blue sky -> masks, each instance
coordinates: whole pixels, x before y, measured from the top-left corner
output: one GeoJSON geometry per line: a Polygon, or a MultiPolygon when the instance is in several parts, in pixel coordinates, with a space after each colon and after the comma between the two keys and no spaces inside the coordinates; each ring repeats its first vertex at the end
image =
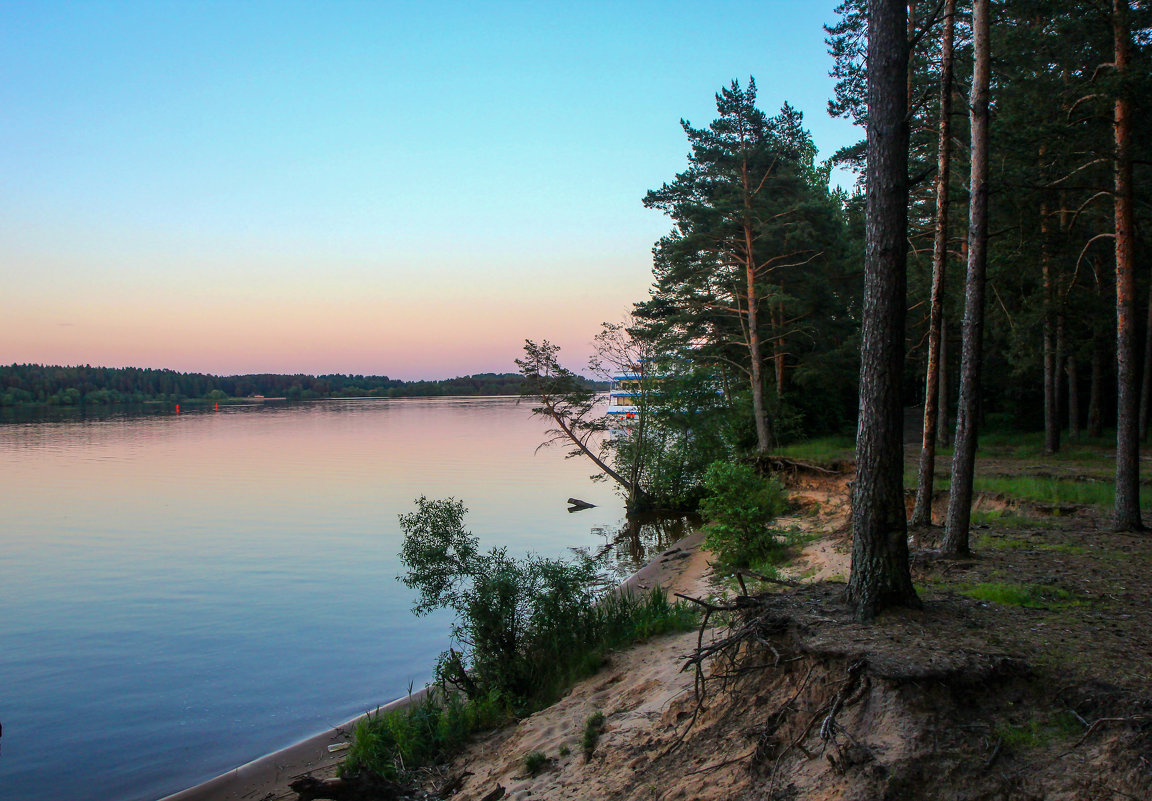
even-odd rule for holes
{"type": "Polygon", "coordinates": [[[640,203],[644,193],[683,170],[687,148],[680,117],[702,126],[714,118],[714,92],[733,79],[757,78],[760,106],[772,113],[786,100],[801,110],[823,157],[860,137],[858,130],[824,111],[832,86],[821,24],[832,21],[834,3],[260,2],[9,2],[0,9],[0,362],[129,364],[223,373],[252,371],[384,373],[404,379],[510,369],[524,337],[553,339],[578,367],[601,320],[619,319],[650,284],[650,247],[670,223],[640,203]]]}

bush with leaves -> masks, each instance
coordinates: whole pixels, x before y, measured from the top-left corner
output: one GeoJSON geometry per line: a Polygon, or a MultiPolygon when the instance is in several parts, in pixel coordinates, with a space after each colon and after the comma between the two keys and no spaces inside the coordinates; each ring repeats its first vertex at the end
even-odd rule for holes
{"type": "Polygon", "coordinates": [[[701,516],[707,521],[705,545],[727,566],[733,568],[749,567],[767,558],[784,545],[769,524],[784,511],[785,499],[783,485],[774,477],[763,478],[749,465],[718,461],[709,466],[704,478],[706,494],[700,505],[701,516]]]}
{"type": "Polygon", "coordinates": [[[513,715],[551,701],[563,686],[599,668],[603,651],[668,631],[691,628],[695,613],[680,604],[670,604],[662,590],[642,595],[597,592],[597,573],[590,558],[581,555],[569,560],[547,559],[532,555],[514,560],[503,547],[481,552],[478,539],[464,529],[465,507],[455,499],[435,500],[420,497],[414,513],[399,516],[405,536],[400,556],[408,571],[399,579],[419,593],[413,611],[420,615],[442,607],[456,612],[452,633],[455,646],[441,656],[437,666],[437,681],[463,692],[470,699],[500,698],[513,715]]]}
{"type": "Polygon", "coordinates": [[[588,559],[568,561],[530,556],[519,560],[511,558],[504,547],[481,552],[478,539],[463,528],[465,508],[457,499],[435,500],[417,499],[417,512],[399,516],[405,537],[400,556],[408,571],[400,580],[420,593],[413,611],[421,615],[441,607],[456,612],[452,635],[461,652],[451,649],[441,656],[437,669],[438,679],[463,691],[471,699],[498,692],[512,702],[533,696],[542,670],[587,639],[585,610],[593,604],[595,571],[588,559]]]}
{"type": "Polygon", "coordinates": [[[464,529],[465,507],[456,499],[435,500],[420,497],[414,513],[399,516],[405,535],[401,557],[409,571],[399,579],[420,593],[412,611],[420,615],[441,607],[454,610],[453,638],[460,651],[453,648],[441,656],[437,669],[438,684],[421,699],[405,708],[368,716],[357,724],[343,772],[367,768],[390,778],[456,753],[470,734],[542,708],[555,700],[566,686],[600,669],[605,651],[668,632],[694,629],[699,616],[684,603],[671,603],[659,587],[644,595],[616,591],[597,595],[594,568],[588,557],[571,561],[538,558],[511,559],[504,548],[481,553],[478,539],[464,529]]]}

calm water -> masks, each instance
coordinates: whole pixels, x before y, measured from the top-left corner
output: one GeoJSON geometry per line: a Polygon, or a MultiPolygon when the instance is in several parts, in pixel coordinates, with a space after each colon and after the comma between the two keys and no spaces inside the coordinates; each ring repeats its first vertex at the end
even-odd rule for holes
{"type": "Polygon", "coordinates": [[[447,639],[448,621],[443,615],[417,619],[409,613],[411,595],[398,583],[399,513],[411,511],[414,496],[457,497],[471,510],[466,522],[483,544],[558,556],[571,546],[604,549],[623,565],[646,556],[638,540],[611,542],[624,515],[610,485],[590,482],[587,462],[564,459],[560,450],[535,451],[546,425],[509,398],[323,402],[290,406],[230,407],[211,412],[0,424],[0,765],[0,800],[154,799],[199,782],[422,686],[447,639]],[[573,495],[600,505],[596,509],[569,515],[564,502],[573,495]]]}

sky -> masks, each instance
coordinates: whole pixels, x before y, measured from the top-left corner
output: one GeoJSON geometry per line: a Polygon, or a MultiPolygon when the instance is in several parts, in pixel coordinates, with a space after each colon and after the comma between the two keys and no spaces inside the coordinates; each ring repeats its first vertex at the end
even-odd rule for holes
{"type": "Polygon", "coordinates": [[[602,321],[619,321],[651,285],[651,246],[672,227],[667,217],[643,207],[642,197],[684,169],[689,148],[679,120],[703,127],[715,117],[715,93],[734,79],[756,79],[761,109],[774,113],[786,100],[802,112],[822,158],[862,137],[858,129],[825,111],[833,87],[822,25],[833,21],[835,3],[762,0],[755,2],[481,2],[231,2],[72,2],[0,1],[0,362],[156,367],[220,374],[257,372],[378,374],[410,380],[513,370],[525,338],[558,343],[563,364],[580,369],[602,321]]]}

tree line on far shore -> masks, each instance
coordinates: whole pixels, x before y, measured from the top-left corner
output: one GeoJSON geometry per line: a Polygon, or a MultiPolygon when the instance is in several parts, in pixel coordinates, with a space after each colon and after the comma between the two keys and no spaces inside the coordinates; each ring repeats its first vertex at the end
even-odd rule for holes
{"type": "Polygon", "coordinates": [[[78,366],[51,366],[35,364],[0,365],[0,406],[44,405],[61,406],[132,404],[155,402],[173,403],[194,400],[220,400],[261,396],[299,400],[338,397],[420,397],[470,395],[519,395],[524,378],[518,373],[483,373],[440,380],[405,381],[384,376],[358,375],[253,374],[224,376],[161,369],[78,366]]]}

